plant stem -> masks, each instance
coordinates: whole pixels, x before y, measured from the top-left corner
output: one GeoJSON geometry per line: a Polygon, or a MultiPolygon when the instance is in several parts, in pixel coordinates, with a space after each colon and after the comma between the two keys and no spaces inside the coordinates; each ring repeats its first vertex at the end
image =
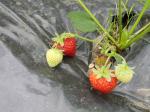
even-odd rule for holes
{"type": "Polygon", "coordinates": [[[108,37],[116,46],[118,46],[115,40],[114,39],[107,31],[100,23],[97,19],[92,13],[85,5],[82,1],[83,0],[77,0],[77,1],[81,6],[90,16],[93,20],[99,27],[108,37]]]}
{"type": "Polygon", "coordinates": [[[129,1],[127,0],[126,0],[125,5],[127,5],[129,1]]]}
{"type": "Polygon", "coordinates": [[[124,57],[119,54],[119,55],[122,59],[124,64],[125,62],[126,64],[126,61],[124,57]]]}
{"type": "Polygon", "coordinates": [[[76,37],[82,40],[94,43],[97,41],[93,40],[92,40],[81,36],[77,34],[75,34],[75,38],[76,37]]]}
{"type": "Polygon", "coordinates": [[[150,32],[150,22],[147,24],[138,31],[133,35],[132,35],[130,40],[128,41],[126,47],[125,45],[126,48],[130,46],[131,44],[140,39],[143,38],[146,33],[150,32]]]}
{"type": "Polygon", "coordinates": [[[108,66],[107,65],[110,59],[110,56],[109,56],[106,61],[104,65],[104,66],[108,66]]]}
{"type": "Polygon", "coordinates": [[[136,21],[129,32],[129,35],[132,35],[134,31],[141,19],[143,15],[148,8],[150,4],[150,0],[145,0],[148,2],[145,2],[145,4],[143,8],[136,21]]]}

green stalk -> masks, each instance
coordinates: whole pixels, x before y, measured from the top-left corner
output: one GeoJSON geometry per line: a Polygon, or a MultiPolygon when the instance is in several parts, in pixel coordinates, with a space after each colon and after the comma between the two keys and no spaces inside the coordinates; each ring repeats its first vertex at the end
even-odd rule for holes
{"type": "Polygon", "coordinates": [[[130,46],[131,44],[140,39],[143,38],[146,33],[150,32],[150,22],[147,24],[138,31],[133,35],[130,37],[132,39],[128,40],[126,47],[126,48],[130,46]]]}
{"type": "Polygon", "coordinates": [[[122,7],[121,6],[122,0],[119,0],[119,7],[118,5],[119,9],[119,43],[121,39],[122,29],[122,7]]]}
{"type": "Polygon", "coordinates": [[[109,56],[106,61],[104,65],[104,66],[108,66],[107,65],[111,57],[109,56]]]}
{"type": "Polygon", "coordinates": [[[143,8],[136,21],[129,32],[129,35],[132,35],[135,29],[139,23],[143,15],[148,8],[149,8],[150,4],[150,0],[145,0],[148,2],[145,2],[145,4],[143,8]]]}
{"type": "Polygon", "coordinates": [[[126,6],[127,6],[129,1],[127,0],[126,0],[125,5],[126,6]]]}
{"type": "Polygon", "coordinates": [[[95,43],[96,41],[92,39],[92,40],[81,36],[77,34],[75,34],[75,37],[80,39],[86,41],[90,42],[95,43]]]}
{"type": "Polygon", "coordinates": [[[85,5],[82,1],[83,0],[77,0],[77,1],[81,6],[90,16],[93,20],[99,27],[108,37],[116,46],[118,46],[115,40],[114,39],[107,31],[100,23],[97,19],[92,13],[85,5]]]}

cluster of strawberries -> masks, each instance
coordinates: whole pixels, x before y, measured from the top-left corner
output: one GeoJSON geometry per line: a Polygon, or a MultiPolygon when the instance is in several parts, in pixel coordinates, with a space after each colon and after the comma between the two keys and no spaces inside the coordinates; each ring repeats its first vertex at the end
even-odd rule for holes
{"type": "MultiPolygon", "coordinates": [[[[88,71],[89,76],[89,80],[93,89],[97,90],[104,94],[107,94],[112,92],[112,91],[117,85],[119,81],[125,83],[127,83],[132,79],[133,75],[134,72],[133,72],[132,68],[129,67],[126,62],[122,62],[124,63],[118,64],[115,68],[115,70],[111,69],[110,64],[106,65],[99,66],[95,64],[90,64],[89,67],[89,73],[88,71]]],[[[46,56],[47,61],[49,66],[51,67],[55,67],[62,62],[64,56],[74,57],[76,53],[76,39],[74,34],[68,33],[64,33],[52,39],[53,41],[53,43],[52,48],[47,51],[46,56]]]]}
{"type": "Polygon", "coordinates": [[[60,35],[59,35],[51,40],[53,40],[53,43],[52,48],[47,51],[46,56],[47,61],[49,66],[51,67],[55,67],[62,62],[63,58],[63,56],[65,56],[74,57],[76,53],[76,39],[74,34],[68,33],[64,33],[60,35]]]}
{"type": "Polygon", "coordinates": [[[92,64],[89,65],[89,78],[91,85],[94,89],[99,91],[104,94],[106,94],[111,93],[114,88],[118,85],[118,82],[126,83],[130,82],[133,77],[133,73],[134,73],[132,69],[133,68],[131,68],[127,65],[128,64],[123,62],[122,64],[118,64],[116,67],[115,65],[115,69],[113,69],[109,66],[104,66],[106,65],[99,67],[101,66],[99,66],[92,64]]]}

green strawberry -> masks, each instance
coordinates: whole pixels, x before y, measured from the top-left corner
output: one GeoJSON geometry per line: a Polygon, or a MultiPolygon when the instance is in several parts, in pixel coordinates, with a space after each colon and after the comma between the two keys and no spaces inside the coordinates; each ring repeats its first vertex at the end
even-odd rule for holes
{"type": "Polygon", "coordinates": [[[133,68],[131,68],[125,63],[121,64],[118,64],[115,68],[115,74],[118,80],[124,83],[126,83],[130,82],[133,77],[133,75],[134,71],[131,69],[133,68]]]}
{"type": "Polygon", "coordinates": [[[51,48],[53,49],[49,49],[46,53],[46,56],[47,62],[50,67],[55,67],[62,62],[63,58],[63,54],[62,51],[55,48],[51,48]]]}

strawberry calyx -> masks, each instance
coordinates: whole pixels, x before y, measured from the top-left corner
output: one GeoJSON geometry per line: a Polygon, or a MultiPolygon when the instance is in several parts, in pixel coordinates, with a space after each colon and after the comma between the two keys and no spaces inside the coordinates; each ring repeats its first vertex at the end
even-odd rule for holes
{"type": "Polygon", "coordinates": [[[106,79],[109,83],[111,81],[111,77],[114,77],[113,71],[112,69],[111,71],[109,66],[104,66],[100,67],[96,65],[95,64],[95,68],[92,68],[93,73],[95,74],[97,79],[103,78],[107,78],[106,79]]]}
{"type": "Polygon", "coordinates": [[[64,39],[67,38],[75,38],[75,35],[72,33],[63,33],[59,36],[62,36],[60,37],[64,39]]]}
{"type": "MultiPolygon", "coordinates": [[[[52,39],[56,44],[57,45],[63,46],[64,44],[64,39],[69,38],[74,38],[76,36],[74,34],[70,33],[63,33],[60,35],[58,35],[52,39]]],[[[55,47],[55,46],[54,45],[54,47],[55,47]]]]}
{"type": "Polygon", "coordinates": [[[127,66],[129,65],[125,62],[121,63],[123,64],[117,64],[119,65],[115,66],[115,74],[117,75],[121,75],[134,74],[133,68],[134,70],[134,68],[127,66]]]}
{"type": "Polygon", "coordinates": [[[55,36],[52,40],[56,43],[55,44],[63,46],[64,44],[64,40],[59,34],[56,38],[55,36]]]}

